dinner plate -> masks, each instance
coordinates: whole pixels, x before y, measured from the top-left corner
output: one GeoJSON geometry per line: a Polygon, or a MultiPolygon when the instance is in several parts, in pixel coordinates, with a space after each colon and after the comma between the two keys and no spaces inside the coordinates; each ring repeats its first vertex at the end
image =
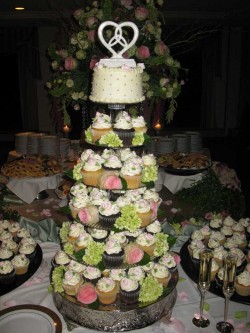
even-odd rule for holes
{"type": "Polygon", "coordinates": [[[30,305],[20,305],[11,307],[0,311],[0,332],[3,333],[53,333],[62,333],[62,325],[61,321],[59,317],[56,313],[49,309],[43,306],[37,305],[30,305]]]}
{"type": "MultiPolygon", "coordinates": [[[[189,242],[187,241],[182,247],[180,253],[181,261],[181,265],[183,269],[188,276],[192,280],[196,283],[198,282],[198,275],[199,275],[198,271],[194,266],[190,257],[188,250],[188,246],[189,242]]],[[[230,299],[232,301],[248,305],[250,305],[250,296],[245,297],[239,295],[235,292],[230,299]]],[[[209,292],[210,292],[220,297],[224,298],[224,295],[221,288],[218,287],[215,281],[210,282],[210,287],[209,292]]]]}
{"type": "MultiPolygon", "coordinates": [[[[4,285],[0,284],[0,296],[2,296],[15,289],[21,285],[25,282],[36,272],[40,265],[42,261],[43,256],[41,247],[40,247],[38,243],[36,246],[36,252],[34,260],[33,260],[29,266],[27,273],[26,273],[22,275],[16,275],[14,280],[11,284],[7,285],[4,285]]],[[[2,333],[1,329],[0,332],[2,333]]]]}
{"type": "Polygon", "coordinates": [[[159,164],[159,166],[163,167],[166,172],[172,174],[177,175],[181,175],[185,176],[188,175],[193,175],[204,172],[210,168],[211,168],[212,164],[212,163],[208,166],[203,168],[195,169],[196,168],[190,169],[185,168],[181,169],[176,169],[172,167],[168,167],[162,166],[159,164]]]}

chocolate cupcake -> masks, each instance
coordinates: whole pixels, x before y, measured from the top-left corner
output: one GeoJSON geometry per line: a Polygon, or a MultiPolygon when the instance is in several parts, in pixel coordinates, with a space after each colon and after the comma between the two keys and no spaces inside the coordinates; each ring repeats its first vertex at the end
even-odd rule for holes
{"type": "Polygon", "coordinates": [[[128,304],[134,304],[138,302],[140,291],[140,287],[139,283],[135,279],[131,278],[124,277],[120,282],[120,295],[121,303],[128,304]]]}
{"type": "Polygon", "coordinates": [[[15,269],[11,262],[12,261],[7,260],[5,261],[0,262],[0,284],[4,285],[8,285],[12,283],[14,281],[15,277],[15,269]]]}
{"type": "Polygon", "coordinates": [[[99,222],[102,227],[110,229],[112,228],[116,220],[120,215],[120,210],[118,206],[115,202],[109,201],[108,200],[102,203],[102,204],[99,208],[99,222]]]}
{"type": "Polygon", "coordinates": [[[113,239],[110,239],[106,242],[104,250],[103,257],[104,264],[106,268],[115,268],[121,266],[123,262],[124,255],[124,251],[121,246],[121,245],[117,240],[113,239]]]}

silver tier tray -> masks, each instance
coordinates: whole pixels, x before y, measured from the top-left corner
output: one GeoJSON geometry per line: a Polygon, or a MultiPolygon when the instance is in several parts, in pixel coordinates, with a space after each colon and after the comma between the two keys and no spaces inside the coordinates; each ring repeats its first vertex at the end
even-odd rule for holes
{"type": "Polygon", "coordinates": [[[177,296],[176,285],[178,281],[178,271],[176,270],[172,276],[168,290],[166,294],[156,302],[148,305],[142,306],[135,305],[135,306],[122,307],[117,304],[99,306],[98,310],[89,308],[76,301],[73,297],[67,296],[67,298],[59,293],[53,293],[53,300],[58,310],[62,315],[67,325],[67,329],[70,331],[75,328],[80,327],[90,328],[99,331],[117,332],[128,331],[142,328],[150,325],[164,317],[170,318],[172,314],[172,310],[175,304],[177,296]]]}

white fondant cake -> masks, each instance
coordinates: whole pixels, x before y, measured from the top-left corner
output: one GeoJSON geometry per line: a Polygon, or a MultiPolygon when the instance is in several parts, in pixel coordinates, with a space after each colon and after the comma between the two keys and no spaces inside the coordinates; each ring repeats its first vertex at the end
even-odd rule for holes
{"type": "Polygon", "coordinates": [[[137,103],[142,101],[146,98],[143,96],[142,85],[142,74],[144,66],[143,64],[139,64],[135,67],[131,67],[127,65],[124,65],[120,67],[109,67],[97,64],[94,69],[93,79],[92,86],[92,91],[90,96],[90,100],[94,102],[101,103],[106,103],[110,104],[114,103],[119,104],[128,104],[137,103]]]}

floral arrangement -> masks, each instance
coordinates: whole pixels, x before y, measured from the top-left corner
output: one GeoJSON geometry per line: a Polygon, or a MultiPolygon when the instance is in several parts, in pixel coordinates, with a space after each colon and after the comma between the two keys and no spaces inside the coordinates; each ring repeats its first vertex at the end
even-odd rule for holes
{"type": "MultiPolygon", "coordinates": [[[[126,21],[132,21],[138,26],[140,33],[136,44],[123,54],[124,57],[133,58],[138,62],[144,62],[146,69],[143,74],[143,87],[147,104],[152,110],[155,105],[160,105],[164,101],[168,102],[166,117],[167,122],[171,122],[177,105],[176,100],[181,91],[181,86],[184,82],[181,77],[181,72],[185,73],[179,62],[171,56],[169,48],[162,39],[162,34],[164,23],[161,11],[165,0],[104,0],[92,1],[84,1],[83,7],[73,13],[73,19],[67,26],[67,30],[62,34],[67,38],[60,45],[52,44],[48,49],[48,55],[51,61],[52,77],[46,84],[52,105],[51,116],[57,128],[61,128],[63,124],[71,124],[67,109],[81,110],[88,99],[93,68],[100,58],[110,57],[99,41],[97,35],[97,31],[100,24],[105,21],[113,21],[119,23],[126,21]]],[[[106,30],[106,37],[110,38],[114,32],[110,30],[106,30]]],[[[135,107],[131,108],[136,112],[135,107]]]]}
{"type": "Polygon", "coordinates": [[[219,179],[222,185],[232,190],[236,190],[241,191],[241,183],[234,169],[229,168],[227,164],[216,161],[213,161],[212,169],[215,173],[219,179]]]}

